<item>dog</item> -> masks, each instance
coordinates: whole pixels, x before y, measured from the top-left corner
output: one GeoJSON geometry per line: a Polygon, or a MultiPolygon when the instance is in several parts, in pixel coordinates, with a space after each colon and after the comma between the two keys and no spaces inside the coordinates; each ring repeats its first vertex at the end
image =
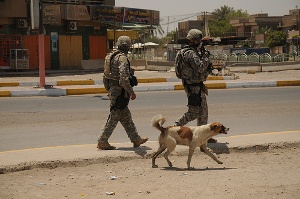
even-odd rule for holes
{"type": "Polygon", "coordinates": [[[219,160],[213,153],[208,150],[207,145],[207,140],[212,137],[219,134],[226,134],[230,129],[218,122],[212,122],[214,123],[198,126],[175,126],[163,127],[165,120],[164,116],[158,115],[152,118],[151,123],[152,121],[152,126],[159,130],[161,133],[158,140],[159,142],[159,147],[152,157],[152,168],[156,168],[158,167],[155,163],[156,158],[166,149],[168,150],[164,153],[164,157],[171,168],[172,164],[168,157],[173,150],[175,149],[176,145],[185,145],[189,147],[189,150],[187,162],[187,166],[188,170],[193,169],[190,165],[192,156],[196,147],[200,147],[200,150],[209,156],[213,159],[219,164],[223,164],[223,162],[219,160]]]}

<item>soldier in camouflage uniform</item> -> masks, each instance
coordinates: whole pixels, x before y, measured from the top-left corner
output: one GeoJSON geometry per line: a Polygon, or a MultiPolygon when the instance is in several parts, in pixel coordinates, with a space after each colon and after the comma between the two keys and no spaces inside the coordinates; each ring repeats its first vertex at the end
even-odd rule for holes
{"type": "MultiPolygon", "coordinates": [[[[184,126],[189,122],[197,119],[197,124],[198,126],[207,124],[208,120],[208,107],[206,99],[206,95],[208,94],[207,89],[203,82],[206,81],[208,74],[207,69],[210,62],[209,58],[206,54],[202,54],[198,51],[198,47],[200,46],[202,38],[202,32],[197,29],[192,29],[187,33],[187,38],[189,41],[189,45],[180,50],[183,52],[183,57],[182,78],[182,83],[188,99],[188,111],[175,121],[175,126],[184,126]]],[[[212,138],[207,141],[212,142],[217,142],[212,138]]],[[[179,51],[176,56],[180,53],[179,51]]]]}
{"type": "Polygon", "coordinates": [[[119,120],[126,132],[134,147],[138,147],[142,144],[146,142],[149,138],[141,138],[138,134],[137,130],[134,123],[133,124],[131,113],[128,107],[129,99],[133,100],[137,97],[133,89],[130,80],[133,76],[133,72],[130,67],[130,63],[127,58],[127,54],[130,48],[131,42],[130,38],[126,36],[120,36],[117,41],[118,49],[113,51],[106,56],[104,66],[104,72],[103,81],[105,88],[108,92],[108,95],[110,99],[110,113],[106,123],[98,140],[97,148],[104,150],[111,150],[117,148],[108,144],[108,140],[116,126],[119,120]]]}

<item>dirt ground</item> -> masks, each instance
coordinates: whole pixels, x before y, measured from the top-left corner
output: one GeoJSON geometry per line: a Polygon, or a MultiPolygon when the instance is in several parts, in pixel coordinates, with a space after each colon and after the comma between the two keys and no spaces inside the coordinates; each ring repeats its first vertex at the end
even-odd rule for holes
{"type": "Polygon", "coordinates": [[[197,151],[193,157],[191,165],[196,168],[193,170],[186,170],[186,156],[169,156],[173,164],[174,168],[168,168],[165,160],[161,157],[157,159],[158,168],[151,168],[151,159],[137,159],[125,161],[115,160],[100,164],[94,164],[82,167],[72,167],[49,169],[36,169],[4,174],[0,174],[0,199],[53,199],[72,198],[70,199],[83,198],[93,199],[102,198],[131,198],[129,199],[142,198],[150,199],[157,198],[203,198],[207,199],[230,198],[248,199],[259,198],[293,199],[300,198],[300,148],[294,147],[295,148],[271,149],[266,152],[233,152],[229,154],[218,154],[219,158],[225,163],[220,166],[209,157],[197,151]]]}

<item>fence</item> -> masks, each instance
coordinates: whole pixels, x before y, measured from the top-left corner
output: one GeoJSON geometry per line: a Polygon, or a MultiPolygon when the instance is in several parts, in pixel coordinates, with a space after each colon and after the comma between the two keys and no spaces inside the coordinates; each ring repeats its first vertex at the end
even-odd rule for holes
{"type": "Polygon", "coordinates": [[[287,54],[285,53],[273,55],[273,56],[268,53],[264,53],[260,55],[256,53],[252,53],[248,55],[244,53],[240,54],[232,53],[228,55],[224,53],[211,55],[211,59],[216,60],[228,61],[233,62],[246,62],[265,63],[279,62],[294,61],[300,61],[300,55],[295,55],[297,54],[293,52],[292,54],[287,54]]]}
{"type": "MultiPolygon", "coordinates": [[[[236,53],[227,54],[223,53],[217,54],[211,54],[211,58],[212,60],[216,60],[232,62],[242,62],[263,63],[283,62],[292,61],[300,61],[300,55],[295,51],[290,54],[283,53],[281,54],[276,54],[272,55],[268,53],[258,54],[254,52],[248,55],[245,53],[236,54],[236,53]]],[[[145,59],[149,61],[167,61],[167,56],[162,52],[158,52],[156,48],[154,51],[151,51],[147,50],[141,53],[136,53],[132,55],[130,55],[131,59],[145,59]]]]}

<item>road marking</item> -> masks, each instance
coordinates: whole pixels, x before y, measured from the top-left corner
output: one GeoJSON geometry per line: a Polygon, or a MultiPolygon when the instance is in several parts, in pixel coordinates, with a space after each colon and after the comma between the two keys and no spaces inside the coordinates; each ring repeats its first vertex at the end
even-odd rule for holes
{"type": "Polygon", "coordinates": [[[40,148],[30,148],[17,150],[13,150],[0,152],[0,154],[8,152],[18,152],[25,151],[38,150],[51,149],[60,148],[71,147],[69,146],[74,147],[79,146],[83,146],[96,145],[94,144],[86,144],[84,145],[73,145],[57,146],[42,147],[40,148]]]}
{"type": "Polygon", "coordinates": [[[11,92],[9,91],[0,91],[0,97],[11,97],[11,92]]]}
{"type": "Polygon", "coordinates": [[[274,132],[267,132],[255,134],[248,134],[242,135],[238,135],[223,137],[224,138],[231,138],[238,137],[251,136],[255,136],[271,134],[278,134],[293,133],[300,133],[300,130],[292,130],[288,131],[274,132]]]}

